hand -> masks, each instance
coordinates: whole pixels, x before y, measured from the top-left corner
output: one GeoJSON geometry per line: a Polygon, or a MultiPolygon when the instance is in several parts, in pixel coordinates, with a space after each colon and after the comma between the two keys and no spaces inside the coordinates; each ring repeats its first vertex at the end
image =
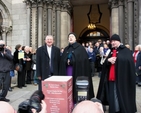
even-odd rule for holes
{"type": "Polygon", "coordinates": [[[3,54],[6,54],[6,50],[4,48],[3,54]]]}
{"type": "Polygon", "coordinates": [[[41,80],[41,76],[39,76],[38,79],[41,80]]]}
{"type": "MultiPolygon", "coordinates": [[[[47,106],[44,100],[42,100],[41,107],[42,105],[42,110],[38,113],[47,113],[47,106]]],[[[37,113],[35,109],[31,109],[32,111],[32,113],[37,113]]]]}
{"type": "Polygon", "coordinates": [[[47,113],[47,106],[44,100],[43,99],[41,104],[42,108],[42,110],[38,113],[47,113]]]}
{"type": "Polygon", "coordinates": [[[24,61],[26,61],[26,58],[23,58],[24,61]]]}
{"type": "Polygon", "coordinates": [[[28,58],[25,60],[29,61],[32,59],[28,58]]]}
{"type": "Polygon", "coordinates": [[[70,59],[68,59],[67,62],[68,65],[70,65],[70,59]]]}
{"type": "Polygon", "coordinates": [[[112,64],[115,64],[116,61],[116,57],[112,57],[107,60],[112,64]]]}

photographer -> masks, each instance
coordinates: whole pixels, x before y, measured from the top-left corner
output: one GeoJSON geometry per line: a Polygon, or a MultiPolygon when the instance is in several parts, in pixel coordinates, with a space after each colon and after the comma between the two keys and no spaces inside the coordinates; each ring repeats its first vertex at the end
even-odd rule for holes
{"type": "Polygon", "coordinates": [[[93,102],[89,100],[85,100],[83,101],[82,101],[76,105],[72,112],[73,113],[104,113],[103,108],[101,103],[97,101],[93,102]]]}
{"type": "Polygon", "coordinates": [[[11,62],[13,59],[13,57],[10,51],[11,50],[6,49],[5,46],[5,42],[2,40],[0,40],[0,79],[1,83],[0,84],[4,84],[1,86],[3,86],[1,90],[2,90],[0,94],[0,101],[4,101],[9,102],[10,100],[5,98],[7,94],[9,88],[10,78],[11,63],[11,62]]]}
{"type": "Polygon", "coordinates": [[[0,113],[18,113],[16,111],[8,102],[0,101],[0,113]]]}

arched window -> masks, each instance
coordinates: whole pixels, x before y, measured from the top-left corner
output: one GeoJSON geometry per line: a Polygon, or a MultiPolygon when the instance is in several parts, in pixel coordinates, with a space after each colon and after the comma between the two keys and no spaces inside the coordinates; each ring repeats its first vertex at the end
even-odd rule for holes
{"type": "Polygon", "coordinates": [[[94,28],[96,29],[88,29],[84,32],[82,34],[79,38],[79,40],[78,40],[80,43],[85,42],[91,41],[95,42],[99,39],[104,40],[102,41],[109,40],[109,35],[105,30],[98,28],[94,28]]]}
{"type": "Polygon", "coordinates": [[[102,33],[98,31],[93,31],[89,33],[88,32],[87,37],[96,36],[104,36],[103,33],[102,33]]]}

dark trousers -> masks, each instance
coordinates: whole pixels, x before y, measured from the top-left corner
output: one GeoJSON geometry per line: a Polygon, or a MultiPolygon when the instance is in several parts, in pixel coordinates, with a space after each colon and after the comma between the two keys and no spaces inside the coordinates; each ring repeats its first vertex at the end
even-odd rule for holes
{"type": "Polygon", "coordinates": [[[38,90],[41,91],[42,91],[42,80],[39,80],[38,83],[38,90]]]}
{"type": "Polygon", "coordinates": [[[109,84],[109,113],[115,113],[120,111],[119,103],[117,94],[117,90],[115,82],[110,81],[109,84]]]}
{"type": "Polygon", "coordinates": [[[3,88],[0,94],[0,99],[2,99],[6,97],[9,87],[10,79],[10,71],[8,72],[0,72],[0,78],[3,82],[3,88]]]}
{"type": "Polygon", "coordinates": [[[91,76],[94,76],[95,70],[95,66],[94,62],[90,62],[91,70],[91,76]]]}
{"type": "Polygon", "coordinates": [[[27,84],[31,84],[31,70],[26,70],[26,75],[27,73],[26,78],[26,82],[27,84]]]}
{"type": "Polygon", "coordinates": [[[26,74],[25,67],[23,67],[22,74],[22,86],[25,86],[25,82],[26,74]]]}
{"type": "Polygon", "coordinates": [[[22,87],[22,83],[23,77],[22,76],[22,72],[18,72],[17,81],[17,85],[18,87],[22,87]]]}

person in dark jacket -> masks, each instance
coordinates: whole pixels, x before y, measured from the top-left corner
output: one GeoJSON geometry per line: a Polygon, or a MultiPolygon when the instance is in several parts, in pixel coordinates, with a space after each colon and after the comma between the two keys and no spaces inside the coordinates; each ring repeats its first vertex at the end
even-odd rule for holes
{"type": "Polygon", "coordinates": [[[49,77],[53,75],[58,75],[59,73],[59,69],[60,53],[60,49],[57,47],[53,45],[54,39],[53,41],[53,36],[51,35],[47,35],[45,39],[45,45],[42,46],[37,49],[36,54],[36,68],[37,76],[39,80],[38,83],[39,81],[38,86],[39,84],[39,90],[42,90],[41,83],[42,80],[44,80],[49,77]]]}
{"type": "Polygon", "coordinates": [[[70,33],[68,36],[69,44],[64,50],[64,51],[61,57],[60,64],[59,74],[61,75],[65,75],[72,76],[73,78],[73,98],[74,104],[77,103],[76,95],[77,95],[76,89],[75,86],[76,81],[77,77],[82,76],[88,77],[89,83],[89,90],[88,95],[89,93],[89,99],[93,98],[94,96],[93,86],[92,81],[91,72],[90,63],[88,57],[88,55],[84,47],[80,44],[76,42],[76,35],[74,33],[70,33]]]}
{"type": "MultiPolygon", "coordinates": [[[[22,67],[23,67],[23,62],[23,58],[20,58],[19,60],[18,55],[21,51],[23,53],[22,49],[22,45],[18,44],[15,46],[14,59],[15,68],[17,64],[18,64],[22,65],[22,67]]],[[[23,72],[23,68],[22,69],[21,71],[19,71],[17,70],[18,75],[17,76],[17,87],[21,89],[22,87],[26,87],[25,82],[25,76],[23,76],[23,72]]]]}
{"type": "Polygon", "coordinates": [[[137,83],[140,88],[141,84],[141,47],[139,45],[138,49],[139,47],[139,51],[136,59],[136,66],[135,64],[136,69],[136,73],[138,78],[138,82],[137,83]]]}
{"type": "Polygon", "coordinates": [[[32,69],[31,70],[32,60],[32,53],[30,51],[30,47],[29,46],[25,46],[24,51],[24,56],[23,60],[25,63],[25,72],[26,80],[26,84],[31,84],[32,80],[31,77],[32,79],[31,75],[32,69]]]}
{"type": "Polygon", "coordinates": [[[93,78],[95,71],[95,65],[96,55],[93,49],[93,46],[91,47],[87,50],[88,55],[91,68],[91,75],[93,78]]]}
{"type": "Polygon", "coordinates": [[[135,72],[135,68],[133,59],[132,54],[130,50],[120,43],[120,39],[119,35],[115,34],[113,36],[112,34],[111,41],[112,49],[104,63],[103,66],[100,82],[97,95],[97,98],[102,101],[103,104],[108,104],[109,106],[109,113],[135,113],[136,111],[136,92],[135,79],[136,77],[135,72]]]}
{"type": "MultiPolygon", "coordinates": [[[[12,91],[11,83],[12,79],[13,76],[14,78],[15,73],[14,72],[15,68],[14,63],[14,58],[11,62],[11,66],[10,75],[10,80],[9,87],[9,91],[12,91]]],[[[6,46],[6,48],[10,50],[11,54],[12,52],[12,48],[10,46],[6,46]]]]}
{"type": "Polygon", "coordinates": [[[1,88],[2,88],[0,94],[0,101],[4,101],[8,102],[11,100],[7,99],[6,100],[6,96],[9,88],[10,78],[11,63],[13,59],[13,57],[11,53],[11,51],[6,48],[5,43],[3,40],[0,40],[0,84],[3,84],[1,88]]]}

